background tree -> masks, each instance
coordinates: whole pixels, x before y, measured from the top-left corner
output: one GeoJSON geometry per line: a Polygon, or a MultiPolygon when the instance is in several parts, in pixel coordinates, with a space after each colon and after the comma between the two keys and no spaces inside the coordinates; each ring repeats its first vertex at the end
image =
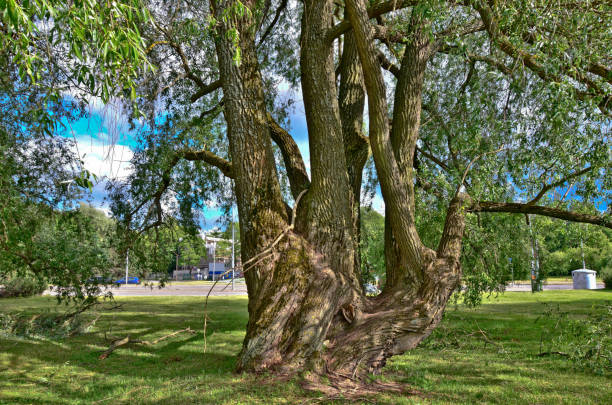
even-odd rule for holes
{"type": "Polygon", "coordinates": [[[131,21],[146,21],[146,9],[138,6],[138,1],[113,3],[101,1],[6,1],[0,2],[0,161],[0,188],[3,197],[0,203],[0,277],[33,277],[60,287],[60,298],[83,299],[100,293],[98,286],[84,283],[90,277],[107,273],[113,261],[109,254],[106,231],[101,229],[98,216],[86,207],[78,208],[78,201],[84,198],[97,179],[95,175],[85,170],[75,142],[59,136],[66,123],[83,116],[88,96],[100,96],[105,102],[115,95],[130,95],[134,87],[132,81],[141,65],[145,51],[141,38],[131,21]]]}

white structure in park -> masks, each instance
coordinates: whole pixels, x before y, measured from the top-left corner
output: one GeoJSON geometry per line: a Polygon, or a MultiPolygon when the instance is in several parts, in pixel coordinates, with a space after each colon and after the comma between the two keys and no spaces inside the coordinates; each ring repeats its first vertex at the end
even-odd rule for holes
{"type": "Polygon", "coordinates": [[[596,289],[596,276],[597,272],[593,270],[586,269],[585,259],[583,245],[582,236],[580,242],[583,268],[572,271],[573,289],[596,289]]]}
{"type": "Polygon", "coordinates": [[[582,268],[584,269],[580,269],[572,271],[573,289],[596,289],[596,276],[597,272],[593,270],[586,269],[582,268]]]}
{"type": "Polygon", "coordinates": [[[214,282],[217,278],[231,278],[225,273],[231,270],[232,290],[234,290],[235,266],[235,236],[234,225],[232,221],[232,239],[230,240],[213,237],[209,236],[204,232],[200,234],[200,238],[204,239],[207,251],[207,257],[209,261],[208,266],[208,273],[210,277],[211,275],[214,282]],[[225,263],[217,261],[216,252],[217,242],[226,242],[230,243],[232,248],[231,255],[231,266],[229,270],[226,270],[225,263]],[[209,260],[212,258],[212,262],[209,260]]]}

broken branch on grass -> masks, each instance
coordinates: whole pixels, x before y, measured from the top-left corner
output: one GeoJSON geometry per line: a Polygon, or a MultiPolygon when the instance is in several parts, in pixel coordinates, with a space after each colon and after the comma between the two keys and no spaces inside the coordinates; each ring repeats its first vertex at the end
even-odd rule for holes
{"type": "Polygon", "coordinates": [[[569,354],[564,352],[554,351],[550,351],[548,352],[542,352],[538,354],[537,353],[537,357],[542,357],[552,355],[557,355],[565,357],[569,357],[569,354]]]}
{"type": "Polygon", "coordinates": [[[169,338],[177,335],[181,333],[188,333],[195,334],[196,332],[189,327],[186,328],[161,337],[152,341],[136,339],[131,338],[129,335],[123,338],[115,339],[111,344],[108,349],[103,352],[99,357],[100,360],[106,359],[115,350],[119,347],[129,344],[139,344],[147,346],[151,346],[155,345],[160,342],[169,338]]]}

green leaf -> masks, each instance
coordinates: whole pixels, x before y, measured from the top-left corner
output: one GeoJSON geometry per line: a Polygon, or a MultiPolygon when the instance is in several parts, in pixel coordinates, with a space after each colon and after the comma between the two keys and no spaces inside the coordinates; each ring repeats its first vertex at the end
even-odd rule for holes
{"type": "Polygon", "coordinates": [[[18,27],[19,23],[17,5],[14,0],[8,0],[7,5],[7,11],[10,19],[15,29],[18,27]]]}
{"type": "Polygon", "coordinates": [[[82,60],[83,58],[81,51],[80,46],[75,40],[73,43],[72,41],[72,49],[74,53],[78,58],[82,60]]]}

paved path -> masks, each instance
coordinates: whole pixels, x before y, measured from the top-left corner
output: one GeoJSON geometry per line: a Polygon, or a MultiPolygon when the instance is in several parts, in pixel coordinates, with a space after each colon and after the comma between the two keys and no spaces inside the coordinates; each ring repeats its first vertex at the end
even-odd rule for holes
{"type": "MultiPolygon", "coordinates": [[[[168,284],[163,288],[159,288],[155,285],[151,286],[139,285],[131,285],[112,286],[111,290],[114,296],[206,296],[211,289],[212,285],[195,284],[191,285],[180,284],[176,285],[168,284]]],[[[235,282],[234,290],[232,292],[231,282],[227,281],[220,281],[214,288],[210,295],[213,296],[234,296],[247,295],[246,283],[242,282],[235,282]]],[[[50,295],[54,292],[46,291],[45,295],[50,295]]]]}
{"type": "MultiPolygon", "coordinates": [[[[119,287],[112,287],[112,293],[116,296],[206,296],[213,285],[197,284],[190,285],[186,284],[169,285],[161,289],[156,286],[134,285],[122,285],[119,287]]],[[[235,282],[235,287],[232,292],[230,281],[220,281],[211,293],[210,296],[247,296],[247,290],[244,282],[235,282]]],[[[530,292],[531,288],[529,284],[516,284],[506,286],[506,291],[530,292]]],[[[544,284],[544,290],[572,290],[572,284],[544,284]]],[[[604,287],[603,283],[598,283],[596,288],[600,289],[604,287]]],[[[53,294],[48,291],[44,294],[53,294]]]]}
{"type": "MultiPolygon", "coordinates": [[[[163,288],[142,286],[132,285],[123,285],[118,288],[113,288],[112,291],[115,296],[206,296],[212,287],[211,285],[203,285],[167,285],[163,288]]],[[[236,283],[233,292],[231,286],[228,282],[219,282],[214,288],[210,295],[216,296],[248,295],[245,283],[236,283]]]]}
{"type": "MultiPolygon", "coordinates": [[[[571,284],[543,284],[543,290],[573,290],[573,285],[571,284]]],[[[506,291],[531,291],[531,284],[516,284],[514,285],[510,284],[506,286],[506,291]]],[[[597,283],[597,289],[604,289],[604,284],[602,283],[597,283]]]]}

